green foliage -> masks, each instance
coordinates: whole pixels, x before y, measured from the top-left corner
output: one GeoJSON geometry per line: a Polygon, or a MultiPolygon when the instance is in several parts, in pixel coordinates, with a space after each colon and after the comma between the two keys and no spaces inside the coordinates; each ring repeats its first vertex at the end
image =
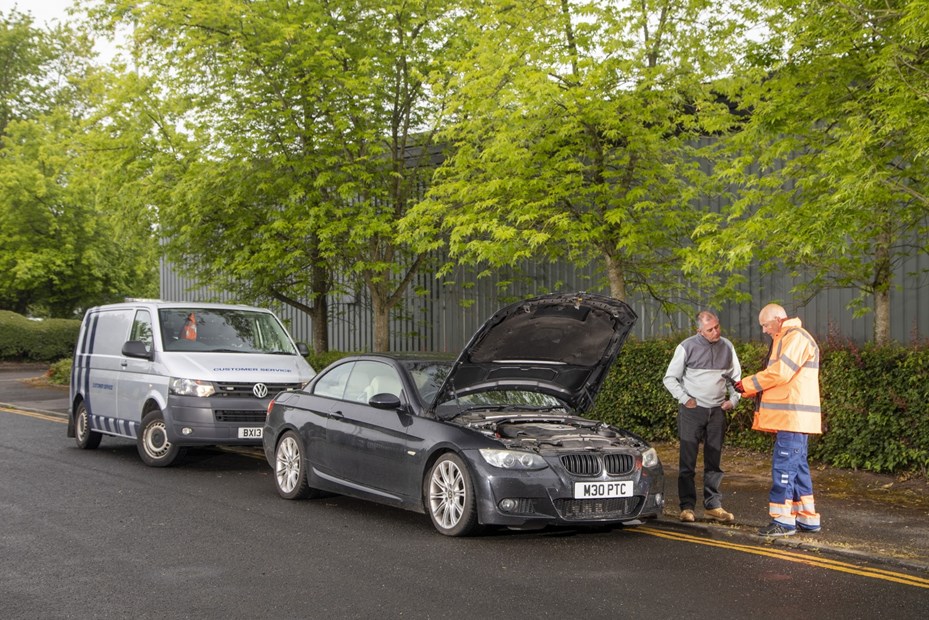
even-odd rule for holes
{"type": "MultiPolygon", "coordinates": [[[[868,347],[860,350],[848,343],[829,343],[824,344],[820,378],[825,433],[810,440],[810,458],[838,467],[896,473],[929,471],[929,418],[926,414],[926,404],[929,400],[929,347],[868,347]]],[[[628,341],[597,398],[596,408],[589,415],[635,432],[649,440],[674,440],[677,436],[676,419],[678,407],[661,382],[678,340],[664,339],[644,342],[628,341]]],[[[752,431],[753,400],[744,398],[730,415],[726,443],[767,452],[773,444],[773,434],[752,431]]],[[[763,367],[768,347],[759,343],[734,343],[745,375],[763,367]]]]}
{"type": "Polygon", "coordinates": [[[837,288],[859,291],[848,307],[856,317],[874,311],[875,343],[886,344],[890,338],[890,292],[896,266],[926,251],[929,161],[925,156],[929,123],[929,48],[923,26],[927,23],[925,0],[866,1],[853,3],[762,1],[766,40],[748,43],[744,62],[729,82],[731,98],[745,111],[744,124],[725,138],[730,156],[717,168],[718,178],[732,189],[731,204],[720,214],[707,215],[695,236],[698,249],[685,261],[685,270],[715,284],[717,277],[727,280],[716,290],[721,299],[731,299],[743,291],[742,273],[752,263],[764,269],[785,269],[799,276],[793,293],[807,298],[824,289],[837,288]]]}
{"type": "Polygon", "coordinates": [[[510,4],[504,11],[493,2],[476,8],[462,27],[472,29],[475,43],[459,60],[458,75],[447,88],[451,119],[443,135],[453,147],[430,187],[428,199],[413,208],[400,227],[424,249],[446,248],[451,257],[440,276],[462,262],[500,266],[517,264],[521,260],[555,257],[582,265],[600,261],[612,295],[621,299],[634,290],[652,296],[667,305],[694,290],[677,277],[677,252],[686,244],[699,215],[694,199],[701,193],[712,191],[698,161],[712,153],[696,148],[696,138],[726,128],[733,120],[708,85],[729,62],[728,50],[739,26],[724,7],[697,2],[644,1],[632,7],[624,3],[542,1],[510,4]]]}
{"type": "Polygon", "coordinates": [[[0,309],[57,317],[72,317],[87,307],[131,295],[152,296],[157,293],[157,243],[151,227],[134,227],[139,218],[130,218],[100,199],[103,188],[110,187],[98,153],[118,150],[116,143],[106,140],[107,130],[88,126],[90,111],[95,109],[96,70],[91,66],[92,44],[79,30],[62,26],[48,32],[32,28],[29,21],[18,19],[16,13],[0,22],[0,59],[13,75],[0,86],[0,231],[0,309]]]}
{"type": "Polygon", "coordinates": [[[80,327],[80,321],[68,319],[49,319],[38,321],[30,320],[23,316],[12,312],[0,310],[0,360],[25,361],[52,361],[72,356],[80,327]]]}
{"type": "Polygon", "coordinates": [[[311,367],[317,372],[319,372],[332,363],[342,358],[354,354],[350,352],[334,351],[329,351],[320,352],[311,351],[310,355],[306,358],[311,367]]]}
{"type": "Polygon", "coordinates": [[[821,379],[824,407],[824,435],[811,446],[811,456],[837,466],[878,472],[929,471],[929,418],[926,414],[929,397],[929,347],[905,348],[897,346],[859,348],[846,344],[824,351],[821,379]]]}
{"type": "Polygon", "coordinates": [[[51,364],[46,374],[49,383],[56,385],[69,385],[73,358],[69,357],[57,361],[51,364]]]}

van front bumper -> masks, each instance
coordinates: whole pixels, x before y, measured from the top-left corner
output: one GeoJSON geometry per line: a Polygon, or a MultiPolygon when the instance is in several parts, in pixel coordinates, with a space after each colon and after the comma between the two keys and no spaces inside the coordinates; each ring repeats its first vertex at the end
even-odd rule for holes
{"type": "Polygon", "coordinates": [[[262,399],[243,397],[216,397],[204,398],[189,396],[172,396],[168,398],[166,411],[164,412],[169,441],[178,445],[262,445],[262,431],[270,398],[262,399]]]}

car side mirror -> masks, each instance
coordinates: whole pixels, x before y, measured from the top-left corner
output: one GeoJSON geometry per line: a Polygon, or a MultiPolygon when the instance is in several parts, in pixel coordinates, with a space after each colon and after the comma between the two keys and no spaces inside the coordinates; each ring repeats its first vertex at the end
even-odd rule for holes
{"type": "Polygon", "coordinates": [[[310,351],[307,345],[302,342],[298,342],[296,345],[298,352],[301,356],[305,358],[310,355],[310,351]]]}
{"type": "Polygon", "coordinates": [[[149,349],[149,348],[144,342],[136,340],[131,340],[125,342],[122,348],[122,353],[124,356],[150,360],[151,362],[154,358],[154,351],[149,349]]]}
{"type": "Polygon", "coordinates": [[[387,393],[378,393],[371,397],[368,403],[371,406],[378,409],[391,410],[395,410],[401,408],[401,402],[399,397],[393,394],[387,393]]]}

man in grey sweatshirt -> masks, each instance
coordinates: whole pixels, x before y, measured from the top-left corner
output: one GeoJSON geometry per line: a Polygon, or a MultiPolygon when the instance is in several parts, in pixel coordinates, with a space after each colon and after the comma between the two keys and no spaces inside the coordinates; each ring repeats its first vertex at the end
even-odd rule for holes
{"type": "Polygon", "coordinates": [[[721,335],[718,317],[710,311],[702,311],[697,316],[697,334],[686,339],[677,346],[662,383],[679,403],[678,426],[680,445],[678,487],[681,512],[680,521],[695,522],[696,491],[694,479],[699,443],[704,442],[703,504],[705,517],[719,521],[732,521],[735,517],[723,508],[720,486],[723,475],[721,467],[721,455],[727,422],[725,412],[731,410],[738,402],[740,395],[725,378],[727,374],[733,383],[741,379],[741,368],[733,344],[721,335]]]}

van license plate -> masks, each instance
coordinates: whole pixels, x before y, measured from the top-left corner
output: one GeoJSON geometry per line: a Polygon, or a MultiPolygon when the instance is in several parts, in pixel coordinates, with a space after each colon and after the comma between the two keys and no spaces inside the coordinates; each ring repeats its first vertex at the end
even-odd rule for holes
{"type": "Polygon", "coordinates": [[[261,439],[263,434],[263,427],[242,427],[238,429],[238,438],[243,439],[261,439]]]}
{"type": "Polygon", "coordinates": [[[592,499],[613,498],[630,497],[633,493],[633,481],[615,481],[613,482],[577,482],[574,486],[574,499],[592,499]]]}

